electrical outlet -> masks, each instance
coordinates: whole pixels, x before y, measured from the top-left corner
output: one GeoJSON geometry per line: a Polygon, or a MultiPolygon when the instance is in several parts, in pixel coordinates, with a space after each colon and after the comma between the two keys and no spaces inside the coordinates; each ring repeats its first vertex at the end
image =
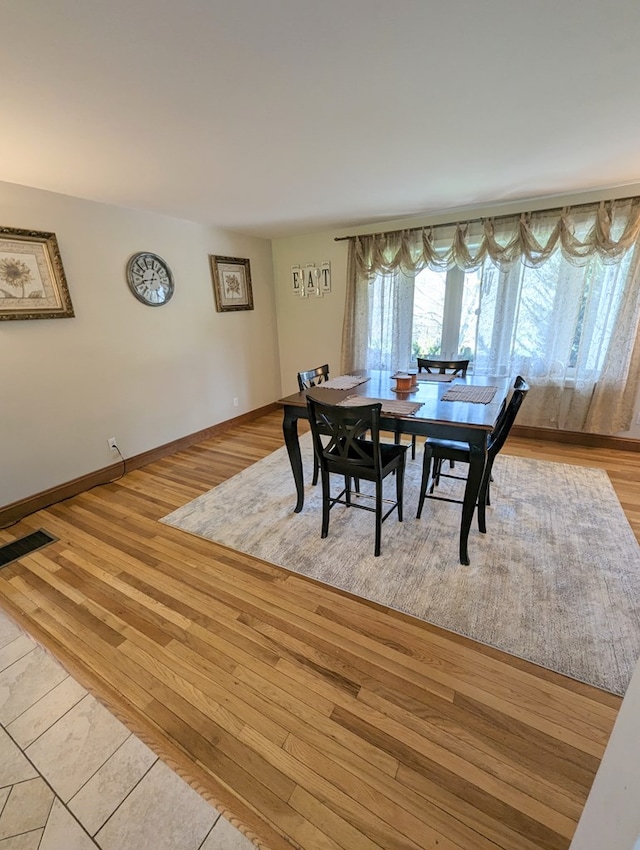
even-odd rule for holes
{"type": "Polygon", "coordinates": [[[113,451],[117,451],[117,445],[116,438],[114,437],[109,437],[107,441],[109,449],[113,451]]]}
{"type": "Polygon", "coordinates": [[[236,396],[233,400],[233,403],[234,407],[238,407],[239,403],[239,400],[236,396]]]}

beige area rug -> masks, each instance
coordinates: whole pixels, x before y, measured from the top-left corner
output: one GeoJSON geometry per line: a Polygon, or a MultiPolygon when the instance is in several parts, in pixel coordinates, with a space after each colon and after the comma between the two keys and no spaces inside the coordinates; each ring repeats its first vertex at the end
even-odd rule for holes
{"type": "MultiPolygon", "coordinates": [[[[460,505],[426,500],[421,520],[415,520],[421,471],[421,454],[413,462],[408,455],[405,489],[405,522],[398,523],[394,512],[383,525],[381,557],[373,557],[373,513],[336,506],[331,512],[328,538],[321,540],[321,488],[306,484],[304,511],[294,515],[295,487],[284,447],[164,518],[163,522],[401,611],[616,694],[624,694],[640,652],[640,550],[606,473],[598,469],[500,455],[496,460],[486,535],[479,534],[475,520],[469,539],[470,567],[457,561],[460,505]]],[[[313,460],[309,434],[300,439],[306,479],[310,481],[313,460]]],[[[439,490],[464,487],[463,482],[446,480],[439,490]]],[[[387,480],[392,492],[395,483],[392,476],[387,480]]]]}

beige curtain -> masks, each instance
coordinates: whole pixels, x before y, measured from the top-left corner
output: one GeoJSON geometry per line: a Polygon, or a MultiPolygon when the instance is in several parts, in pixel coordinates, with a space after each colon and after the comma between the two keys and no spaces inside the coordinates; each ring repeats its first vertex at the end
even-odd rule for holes
{"type": "Polygon", "coordinates": [[[487,258],[500,268],[518,261],[532,267],[543,264],[556,249],[560,249],[565,258],[577,265],[584,264],[596,252],[604,261],[614,262],[635,244],[640,234],[640,197],[618,201],[605,201],[594,204],[463,222],[455,224],[351,237],[350,248],[353,255],[353,270],[358,277],[370,278],[380,273],[399,269],[409,273],[425,267],[442,270],[456,266],[468,270],[479,268],[487,258]]]}
{"type": "MultiPolygon", "coordinates": [[[[640,197],[417,229],[352,237],[350,241],[346,305],[343,332],[343,372],[363,366],[362,329],[366,326],[370,300],[369,285],[374,278],[400,271],[409,278],[425,266],[443,271],[456,265],[465,270],[493,268],[507,284],[520,278],[517,269],[536,269],[555,257],[552,265],[557,265],[558,257],[566,270],[571,267],[608,266],[623,264],[627,269],[623,293],[610,320],[608,343],[604,364],[596,376],[588,355],[583,355],[584,369],[579,368],[573,390],[566,380],[566,363],[528,376],[533,388],[526,404],[533,424],[605,433],[628,429],[640,372],[640,347],[636,341],[640,307],[640,282],[637,260],[628,261],[630,250],[637,245],[640,235],[640,197]]],[[[556,295],[559,310],[563,298],[573,298],[573,294],[562,289],[572,275],[564,271],[556,295]]],[[[518,368],[520,364],[514,362],[506,366],[518,368]]],[[[528,417],[523,407],[522,420],[528,417]]],[[[605,303],[603,292],[597,296],[605,303]]]]}
{"type": "Polygon", "coordinates": [[[593,433],[606,434],[628,430],[631,423],[636,395],[640,382],[640,337],[638,330],[640,319],[640,299],[637,292],[640,282],[640,247],[637,247],[632,258],[632,268],[626,278],[626,286],[617,312],[614,330],[611,336],[603,368],[595,385],[592,398],[584,416],[584,430],[593,433]]]}

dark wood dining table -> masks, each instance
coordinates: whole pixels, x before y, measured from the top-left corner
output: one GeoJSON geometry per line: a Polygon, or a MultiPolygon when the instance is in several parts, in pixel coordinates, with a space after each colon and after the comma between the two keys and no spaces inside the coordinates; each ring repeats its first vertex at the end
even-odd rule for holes
{"type": "Polygon", "coordinates": [[[397,393],[393,388],[396,384],[390,371],[354,370],[351,374],[366,377],[367,381],[349,389],[326,388],[322,385],[279,399],[284,411],[283,433],[296,487],[297,499],[294,512],[300,512],[304,505],[304,482],[297,423],[299,419],[308,419],[306,396],[308,392],[323,403],[335,404],[350,396],[384,400],[404,400],[421,404],[414,415],[389,414],[382,410],[381,428],[393,433],[398,432],[458,441],[468,443],[470,452],[470,460],[463,500],[459,544],[460,562],[467,566],[470,562],[468,552],[468,538],[487,460],[487,441],[513,382],[510,378],[473,376],[446,381],[438,380],[419,380],[416,390],[406,393],[397,393]],[[496,387],[495,395],[489,403],[442,400],[443,395],[455,384],[496,387]]]}

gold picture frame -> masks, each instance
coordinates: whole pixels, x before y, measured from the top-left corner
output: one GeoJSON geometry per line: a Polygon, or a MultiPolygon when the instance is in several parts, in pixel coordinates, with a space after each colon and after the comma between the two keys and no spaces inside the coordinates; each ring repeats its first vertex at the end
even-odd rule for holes
{"type": "Polygon", "coordinates": [[[0,227],[0,320],[19,320],[75,317],[55,233],[0,227]]]}
{"type": "Polygon", "coordinates": [[[250,260],[246,259],[214,255],[210,255],[210,259],[213,281],[216,309],[219,312],[247,310],[254,310],[250,266],[250,260]]]}

